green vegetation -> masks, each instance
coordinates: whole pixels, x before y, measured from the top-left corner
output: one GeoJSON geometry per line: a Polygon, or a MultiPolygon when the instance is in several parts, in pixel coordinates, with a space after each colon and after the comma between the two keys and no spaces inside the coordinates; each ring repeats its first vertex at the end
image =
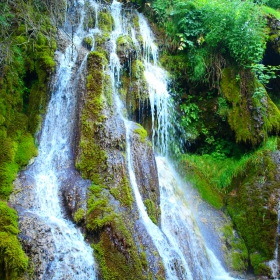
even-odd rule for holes
{"type": "Polygon", "coordinates": [[[221,208],[223,205],[223,196],[228,193],[232,184],[233,179],[238,176],[244,174],[246,167],[250,161],[257,161],[263,151],[275,151],[277,148],[277,137],[269,139],[257,150],[249,154],[244,154],[241,158],[227,157],[223,154],[218,154],[217,151],[211,154],[198,155],[194,154],[187,154],[182,156],[181,161],[181,172],[187,174],[187,179],[191,181],[199,191],[202,197],[212,205],[217,208],[221,208]]]}
{"type": "Polygon", "coordinates": [[[278,138],[274,137],[269,139],[258,149],[250,154],[244,155],[240,159],[232,158],[228,158],[220,160],[213,155],[186,155],[182,157],[182,172],[188,174],[187,179],[194,183],[203,198],[215,207],[220,208],[225,204],[228,212],[232,218],[233,224],[241,238],[236,238],[232,232],[232,226],[228,225],[224,230],[224,234],[227,242],[230,246],[231,253],[227,253],[228,261],[234,270],[246,272],[249,261],[257,275],[270,275],[269,270],[265,263],[274,256],[277,224],[277,193],[280,189],[276,179],[277,169],[273,159],[272,153],[277,150],[278,142],[278,138]]]}
{"type": "Polygon", "coordinates": [[[268,15],[272,15],[277,19],[279,20],[280,18],[280,13],[279,11],[267,6],[262,6],[262,10],[264,14],[268,15]]]}
{"type": "Polygon", "coordinates": [[[123,218],[115,213],[113,206],[110,206],[109,201],[109,194],[107,188],[103,186],[92,185],[90,189],[87,205],[86,226],[89,232],[99,236],[98,242],[92,243],[92,246],[102,274],[103,279],[146,279],[143,270],[147,270],[146,262],[143,259],[143,251],[138,252],[138,250],[132,237],[132,233],[124,222],[123,218]]]}
{"type": "Polygon", "coordinates": [[[104,117],[101,112],[104,104],[106,94],[110,89],[108,83],[106,83],[106,75],[102,67],[107,67],[108,62],[104,54],[96,51],[89,53],[87,62],[88,66],[87,89],[87,98],[85,106],[82,113],[81,140],[80,139],[81,154],[79,158],[76,162],[77,169],[81,170],[84,177],[92,180],[92,182],[98,185],[103,182],[101,175],[106,169],[106,161],[107,157],[106,152],[99,147],[92,138],[92,137],[102,123],[104,117]]]}
{"type": "Polygon", "coordinates": [[[243,239],[238,236],[236,232],[234,232],[233,225],[233,224],[229,222],[223,227],[222,231],[224,235],[225,240],[229,250],[226,249],[226,261],[229,268],[230,266],[233,270],[238,271],[245,273],[247,271],[248,267],[248,251],[245,243],[243,239]]]}
{"type": "Polygon", "coordinates": [[[112,188],[111,187],[110,192],[114,197],[115,199],[119,200],[122,206],[132,209],[133,197],[129,181],[125,175],[123,173],[121,180],[119,184],[116,188],[112,188]]]}
{"type": "Polygon", "coordinates": [[[91,50],[93,46],[93,41],[92,37],[85,37],[83,40],[83,44],[87,49],[91,50]]]}
{"type": "Polygon", "coordinates": [[[20,279],[20,276],[27,270],[28,264],[28,259],[22,250],[21,245],[17,239],[18,229],[17,219],[18,219],[16,211],[8,207],[6,203],[0,201],[0,279],[9,279],[13,280],[20,279]]]}
{"type": "Polygon", "coordinates": [[[154,224],[157,224],[157,214],[156,207],[154,203],[151,199],[146,199],[144,202],[144,203],[146,207],[147,212],[150,218],[154,224]]]}
{"type": "Polygon", "coordinates": [[[192,66],[193,79],[198,80],[202,79],[206,72],[206,66],[212,63],[211,59],[220,54],[229,56],[233,59],[240,65],[244,66],[259,62],[263,55],[265,44],[265,39],[263,30],[264,24],[259,7],[250,1],[244,1],[238,0],[232,1],[228,0],[220,1],[205,1],[196,0],[192,1],[155,1],[153,5],[158,20],[164,27],[169,38],[170,43],[169,47],[173,50],[179,49],[188,51],[189,58],[193,57],[192,66]],[[207,58],[209,54],[214,57],[207,58]],[[175,43],[176,49],[174,47],[175,43]]]}
{"type": "Polygon", "coordinates": [[[105,9],[105,10],[100,11],[98,14],[98,21],[99,27],[105,34],[111,32],[112,30],[113,23],[113,19],[110,13],[105,9]]]}
{"type": "Polygon", "coordinates": [[[147,131],[139,124],[137,124],[138,128],[134,129],[134,132],[138,134],[140,137],[141,142],[144,143],[146,141],[147,135],[147,131]]]}
{"type": "Polygon", "coordinates": [[[134,51],[134,45],[132,40],[130,36],[126,35],[122,35],[118,37],[117,42],[117,53],[121,55],[126,54],[128,54],[134,51]]]}
{"type": "Polygon", "coordinates": [[[83,208],[80,208],[75,212],[74,217],[74,221],[77,223],[81,222],[84,218],[85,214],[85,212],[83,208]]]}

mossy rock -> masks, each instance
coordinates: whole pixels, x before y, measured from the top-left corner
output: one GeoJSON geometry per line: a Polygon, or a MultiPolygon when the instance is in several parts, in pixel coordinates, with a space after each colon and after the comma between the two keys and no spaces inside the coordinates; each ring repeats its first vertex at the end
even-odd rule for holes
{"type": "Polygon", "coordinates": [[[256,153],[252,159],[248,162],[243,174],[234,179],[232,184],[233,188],[227,197],[226,201],[227,209],[239,234],[244,240],[250,256],[250,261],[256,274],[263,274],[266,266],[264,262],[268,261],[274,258],[274,253],[276,245],[276,238],[278,223],[278,216],[279,186],[278,182],[279,178],[277,171],[279,167],[275,158],[279,157],[279,152],[273,153],[266,151],[261,151],[256,153]]]}
{"type": "Polygon", "coordinates": [[[85,12],[84,27],[85,29],[94,28],[96,25],[96,12],[94,8],[92,7],[88,1],[86,1],[85,4],[85,12]]]}
{"type": "Polygon", "coordinates": [[[93,38],[89,36],[90,37],[86,37],[84,38],[82,43],[84,47],[85,47],[89,50],[91,50],[93,46],[93,38]]]}
{"type": "Polygon", "coordinates": [[[132,62],[132,72],[130,77],[128,73],[124,73],[121,78],[121,82],[122,82],[120,91],[121,97],[126,104],[127,111],[130,118],[136,121],[140,111],[143,110],[143,106],[146,110],[149,103],[149,94],[146,81],[144,78],[144,70],[142,62],[139,60],[137,60],[132,62]]]}
{"type": "Polygon", "coordinates": [[[18,218],[15,210],[8,207],[6,203],[0,201],[0,279],[10,279],[12,280],[21,279],[28,266],[28,259],[23,251],[19,242],[17,238],[17,234],[19,233],[17,221],[18,218]]]}
{"type": "Polygon", "coordinates": [[[256,79],[254,75],[248,70],[243,70],[238,72],[234,69],[227,68],[223,70],[222,80],[220,84],[223,96],[230,105],[227,111],[227,120],[231,128],[235,133],[236,142],[246,142],[251,144],[254,146],[260,144],[265,139],[267,139],[270,133],[278,133],[280,126],[280,112],[276,105],[272,102],[265,89],[256,79]]]}
{"type": "Polygon", "coordinates": [[[120,182],[117,187],[113,188],[110,189],[110,193],[114,196],[114,198],[120,202],[122,206],[127,207],[131,209],[132,208],[132,204],[134,200],[132,193],[132,192],[128,178],[123,174],[122,178],[120,181],[120,182]]]}
{"type": "Polygon", "coordinates": [[[139,124],[137,124],[138,128],[134,129],[134,132],[138,134],[140,137],[141,142],[144,143],[145,143],[147,136],[147,131],[139,124]]]}
{"type": "Polygon", "coordinates": [[[227,267],[231,268],[232,270],[240,272],[244,274],[247,272],[249,259],[248,251],[246,245],[244,241],[237,233],[234,229],[232,222],[227,222],[229,223],[225,224],[222,230],[225,240],[226,247],[225,254],[226,259],[227,267]]]}
{"type": "Polygon", "coordinates": [[[144,79],[144,69],[145,69],[143,64],[141,60],[134,60],[132,64],[132,79],[144,79]]]}
{"type": "Polygon", "coordinates": [[[112,90],[110,84],[108,75],[104,71],[108,66],[108,62],[104,54],[100,52],[95,51],[90,53],[89,53],[87,62],[88,66],[87,91],[86,102],[82,112],[82,116],[81,137],[80,142],[81,152],[79,157],[76,161],[76,166],[82,173],[85,178],[89,178],[97,185],[101,184],[103,179],[101,175],[107,168],[106,162],[107,156],[105,151],[100,147],[98,143],[95,143],[94,136],[103,122],[104,117],[102,114],[102,110],[106,103],[106,99],[110,104],[111,100],[112,90]]]}
{"type": "Polygon", "coordinates": [[[98,262],[100,271],[103,279],[145,279],[144,273],[147,268],[146,262],[143,259],[143,253],[139,252],[132,237],[132,233],[128,230],[128,226],[120,215],[115,212],[114,208],[110,205],[109,194],[107,187],[94,185],[90,187],[87,205],[86,226],[88,231],[92,234],[98,235],[98,241],[92,244],[95,256],[98,262]]]}
{"type": "Polygon", "coordinates": [[[157,225],[158,224],[157,219],[157,210],[154,202],[150,199],[146,199],[144,202],[144,204],[146,207],[146,208],[148,215],[152,221],[153,223],[157,225]]]}
{"type": "Polygon", "coordinates": [[[106,34],[112,32],[113,25],[114,21],[112,16],[108,11],[104,10],[100,11],[99,10],[98,17],[98,26],[102,31],[102,32],[106,34]]]}
{"type": "Polygon", "coordinates": [[[128,59],[133,57],[136,51],[134,44],[130,36],[126,35],[121,35],[117,40],[117,53],[120,59],[122,65],[123,64],[128,60],[128,59]]]}
{"type": "Polygon", "coordinates": [[[74,217],[74,221],[77,223],[81,222],[85,217],[85,212],[83,208],[80,208],[75,212],[74,217]]]}

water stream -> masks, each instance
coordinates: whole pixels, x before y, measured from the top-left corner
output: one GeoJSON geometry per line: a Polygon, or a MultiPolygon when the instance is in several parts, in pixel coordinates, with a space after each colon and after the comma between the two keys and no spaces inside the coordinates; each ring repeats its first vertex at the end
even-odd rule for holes
{"type": "Polygon", "coordinates": [[[35,197],[32,207],[29,211],[44,221],[44,222],[50,229],[55,249],[55,251],[50,258],[51,261],[45,271],[40,275],[40,279],[66,279],[81,280],[96,279],[95,266],[92,249],[85,241],[83,236],[73,223],[65,218],[65,214],[61,205],[61,188],[64,180],[68,175],[68,170],[74,167],[74,157],[72,149],[73,133],[75,125],[76,101],[76,94],[78,78],[84,63],[81,63],[80,67],[76,64],[79,50],[84,36],[83,24],[84,14],[84,2],[80,0],[74,2],[74,9],[79,12],[80,21],[75,31],[72,39],[66,48],[64,52],[56,52],[58,66],[54,84],[54,88],[44,121],[40,139],[39,154],[35,161],[24,173],[25,176],[31,178],[34,187],[35,197]]]}

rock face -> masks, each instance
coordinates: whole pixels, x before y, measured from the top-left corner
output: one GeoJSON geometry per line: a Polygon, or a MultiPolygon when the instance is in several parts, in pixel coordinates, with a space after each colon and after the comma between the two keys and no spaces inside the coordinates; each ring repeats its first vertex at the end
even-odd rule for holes
{"type": "Polygon", "coordinates": [[[253,145],[256,145],[260,143],[268,137],[268,133],[275,131],[279,131],[280,116],[280,112],[267,93],[263,85],[256,81],[251,71],[243,70],[238,73],[236,70],[227,67],[223,72],[221,83],[221,89],[223,97],[228,105],[227,112],[227,120],[231,128],[235,134],[236,142],[249,142],[253,145]],[[235,80],[238,74],[240,77],[240,81],[235,80]]]}
{"type": "Polygon", "coordinates": [[[156,166],[155,159],[151,143],[147,142],[145,138],[147,134],[143,128],[135,124],[132,129],[131,140],[131,150],[133,162],[133,166],[135,171],[137,184],[143,200],[149,215],[153,222],[157,224],[160,222],[160,196],[158,184],[158,174],[156,166]]]}
{"type": "Polygon", "coordinates": [[[239,234],[243,238],[248,249],[250,263],[254,270],[254,273],[258,275],[271,275],[272,273],[266,262],[270,260],[274,259],[274,255],[276,246],[278,221],[278,203],[280,195],[279,177],[280,165],[279,159],[280,155],[279,151],[273,153],[265,151],[257,153],[256,157],[249,162],[243,175],[235,179],[232,185],[234,187],[228,196],[226,202],[228,210],[239,234]]]}
{"type": "MultiPolygon", "coordinates": [[[[87,200],[87,210],[85,218],[81,225],[85,228],[88,237],[91,241],[95,250],[95,255],[98,262],[100,274],[107,279],[114,277],[121,279],[146,279],[150,273],[160,276],[164,274],[158,253],[138,216],[138,213],[130,183],[126,157],[131,155],[126,155],[126,129],[118,108],[117,102],[112,96],[112,88],[102,86],[110,78],[106,75],[107,59],[103,53],[95,51],[89,54],[87,63],[88,77],[87,90],[82,104],[80,143],[76,157],[76,165],[83,175],[92,181],[87,200]],[[148,266],[148,262],[153,265],[148,266]]],[[[150,145],[146,139],[142,139],[135,129],[140,127],[134,123],[130,132],[133,160],[137,181],[141,184],[143,199],[149,200],[149,207],[153,210],[150,215],[155,215],[156,224],[159,217],[159,195],[157,173],[154,156],[150,145]],[[146,159],[140,160],[136,158],[140,155],[147,155],[146,159]]]]}
{"type": "MultiPolygon", "coordinates": [[[[54,259],[54,255],[56,252],[53,236],[51,232],[51,228],[39,217],[29,212],[19,212],[20,219],[19,220],[19,226],[21,230],[19,237],[24,250],[31,260],[30,265],[34,272],[32,276],[33,279],[46,279],[46,274],[51,278],[51,270],[50,272],[51,263],[54,259]]],[[[27,274],[26,276],[27,280],[29,278],[27,274]]]]}

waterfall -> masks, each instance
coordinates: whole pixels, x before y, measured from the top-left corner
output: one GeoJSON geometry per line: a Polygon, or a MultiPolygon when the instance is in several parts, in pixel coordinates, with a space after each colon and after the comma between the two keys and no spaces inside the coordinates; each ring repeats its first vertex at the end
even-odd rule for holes
{"type": "MultiPolygon", "coordinates": [[[[113,89],[114,105],[125,127],[126,147],[125,153],[126,165],[137,208],[137,214],[159,255],[163,263],[166,279],[172,280],[213,279],[233,279],[228,275],[211,249],[206,246],[194,216],[187,202],[177,174],[168,160],[168,142],[170,137],[169,133],[171,125],[169,116],[172,112],[171,99],[168,92],[168,73],[159,66],[158,59],[158,51],[152,31],[143,15],[134,11],[138,18],[139,28],[128,18],[120,3],[114,0],[110,6],[103,5],[109,10],[114,21],[114,28],[106,38],[106,46],[109,50],[109,72],[113,89]],[[118,38],[125,35],[130,37],[135,49],[135,55],[143,65],[143,77],[146,83],[151,119],[151,137],[153,149],[160,154],[156,158],[160,189],[160,197],[161,219],[160,225],[156,225],[150,218],[138,187],[131,152],[132,133],[136,124],[127,118],[120,91],[123,66],[118,55],[118,38]]],[[[73,143],[75,139],[77,101],[80,75],[84,69],[86,62],[88,50],[82,49],[82,42],[85,37],[90,37],[93,42],[91,50],[95,49],[94,43],[97,34],[102,34],[101,24],[98,20],[98,11],[104,7],[92,0],[85,1],[77,0],[69,10],[74,13],[78,12],[79,22],[74,29],[72,21],[66,19],[65,30],[75,31],[65,51],[57,51],[58,67],[56,71],[54,88],[44,121],[40,139],[39,154],[34,163],[27,168],[23,173],[29,180],[34,188],[35,198],[26,210],[40,219],[47,225],[51,234],[54,251],[38,279],[67,279],[76,280],[97,279],[93,251],[85,241],[81,231],[67,218],[67,214],[63,206],[63,199],[62,190],[69,177],[75,174],[76,186],[83,186],[85,194],[88,186],[79,175],[75,169],[73,149],[73,143]],[[86,29],[84,24],[85,14],[85,2],[95,11],[95,23],[86,29]]]]}
{"type": "MultiPolygon", "coordinates": [[[[130,146],[131,139],[130,135],[133,130],[134,124],[124,116],[124,107],[118,95],[118,86],[120,82],[120,75],[121,67],[119,59],[116,52],[116,41],[119,36],[126,34],[130,35],[136,47],[140,45],[136,38],[134,28],[130,26],[131,33],[129,33],[123,17],[121,8],[122,4],[114,0],[111,6],[112,15],[114,19],[115,28],[111,35],[111,42],[112,46],[110,56],[110,74],[118,112],[121,115],[126,128],[126,140],[127,144],[126,153],[130,182],[136,201],[140,217],[146,229],[158,251],[162,259],[165,269],[167,279],[232,279],[225,271],[217,259],[212,251],[205,246],[202,238],[193,216],[182,196],[182,192],[179,187],[172,170],[169,165],[166,158],[162,157],[157,157],[157,164],[159,172],[161,219],[161,227],[159,227],[152,222],[148,215],[139,190],[137,184],[132,160],[131,145],[130,146]]],[[[152,121],[152,139],[153,147],[158,149],[162,155],[166,155],[168,151],[168,140],[170,100],[167,88],[168,83],[167,78],[167,73],[157,65],[158,54],[151,30],[142,14],[138,14],[141,37],[143,41],[142,59],[145,67],[144,74],[148,87],[152,121]]],[[[137,52],[138,56],[142,52],[138,50],[137,52]]]]}
{"type": "MultiPolygon", "coordinates": [[[[34,163],[27,168],[24,172],[24,176],[29,178],[34,188],[35,198],[29,210],[30,214],[37,217],[47,225],[45,231],[43,227],[36,230],[44,232],[51,232],[51,239],[50,246],[54,246],[54,250],[49,257],[49,262],[46,270],[42,271],[35,279],[66,279],[79,280],[96,279],[95,266],[92,249],[86,243],[82,234],[71,221],[65,219],[65,214],[62,208],[61,188],[63,187],[63,183],[69,174],[74,168],[74,157],[72,149],[72,145],[74,134],[76,107],[76,97],[77,85],[79,78],[79,74],[82,70],[84,63],[79,66],[77,65],[78,51],[81,46],[82,40],[84,36],[83,26],[84,12],[83,8],[84,2],[80,0],[74,2],[74,9],[79,12],[80,21],[69,43],[64,52],[57,52],[56,55],[58,62],[58,66],[54,84],[54,89],[47,110],[41,134],[39,150],[39,154],[34,163]]],[[[66,24],[66,30],[70,27],[66,24]]],[[[36,229],[32,228],[31,231],[36,229]]]]}

